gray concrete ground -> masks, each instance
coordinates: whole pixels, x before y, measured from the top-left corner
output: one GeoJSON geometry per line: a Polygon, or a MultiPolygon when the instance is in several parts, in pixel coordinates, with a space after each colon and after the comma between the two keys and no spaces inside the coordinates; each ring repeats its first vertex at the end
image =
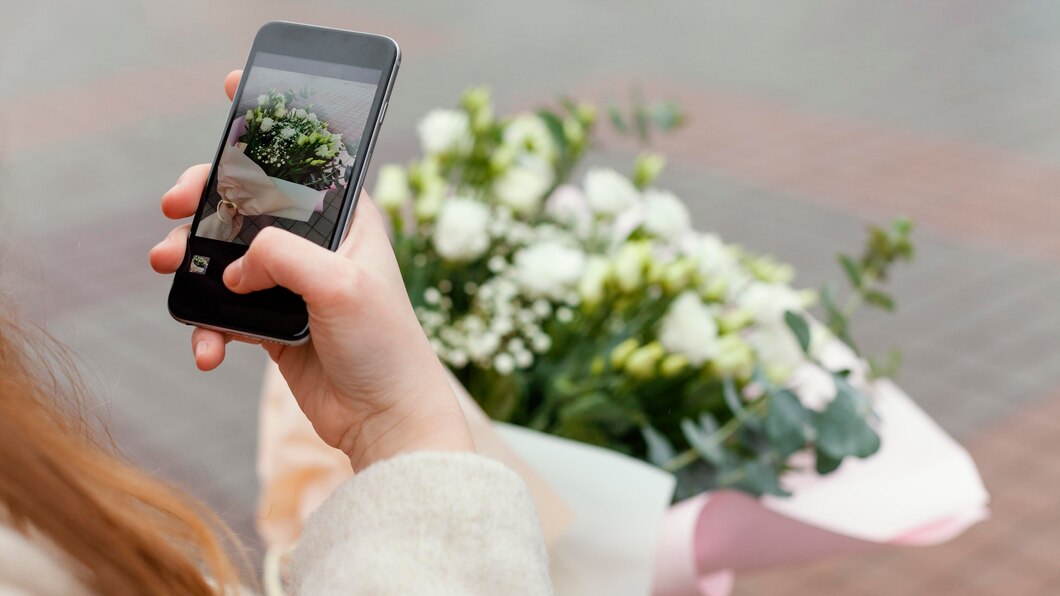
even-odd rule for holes
{"type": "MultiPolygon", "coordinates": [[[[157,210],[158,199],[186,166],[211,159],[227,109],[220,82],[229,69],[241,67],[255,28],[269,19],[288,19],[389,34],[402,43],[405,59],[373,164],[409,159],[416,152],[415,121],[431,107],[453,103],[467,84],[490,83],[502,109],[537,105],[565,92],[604,98],[639,81],[647,92],[682,97],[694,124],[657,147],[674,157],[661,182],[689,201],[698,226],[795,264],[806,286],[839,276],[833,254],[857,249],[864,223],[884,221],[901,209],[923,222],[916,234],[919,259],[893,280],[900,308],[895,316],[866,315],[856,329],[869,348],[902,347],[907,360],[900,382],[946,428],[968,441],[1037,400],[1060,395],[1060,209],[1053,197],[1060,175],[1060,5],[1041,1],[900,3],[838,2],[646,3],[548,0],[527,4],[492,2],[189,1],[168,3],[123,0],[0,2],[0,241],[3,291],[13,292],[27,313],[80,353],[120,441],[134,458],[207,500],[251,542],[255,482],[256,401],[264,355],[252,347],[235,347],[220,371],[197,373],[190,357],[188,330],[170,319],[163,306],[169,281],[150,272],[145,253],[170,227],[157,210]],[[820,138],[852,147],[824,159],[820,138]]],[[[592,159],[627,168],[633,153],[616,144],[592,159]]]]}

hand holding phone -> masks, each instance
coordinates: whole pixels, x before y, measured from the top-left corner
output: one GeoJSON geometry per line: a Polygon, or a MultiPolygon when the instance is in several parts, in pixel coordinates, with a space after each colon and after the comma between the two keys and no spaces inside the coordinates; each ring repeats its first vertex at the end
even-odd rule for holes
{"type": "MultiPolygon", "coordinates": [[[[366,195],[352,220],[348,237],[335,252],[283,230],[265,229],[254,238],[244,256],[235,261],[221,274],[225,286],[238,295],[280,286],[304,298],[313,335],[309,341],[299,345],[263,343],[317,432],[328,444],[347,453],[355,470],[396,454],[417,450],[470,450],[472,446],[466,423],[444,372],[412,310],[380,213],[366,195]]],[[[172,220],[194,216],[211,170],[206,164],[189,168],[162,198],[162,212],[172,220]]],[[[150,263],[157,272],[169,274],[186,265],[189,224],[178,226],[150,252],[150,263]]],[[[222,362],[227,341],[246,338],[199,327],[191,334],[196,361],[201,370],[211,370],[222,362]]],[[[231,97],[240,74],[237,70],[226,79],[226,89],[231,97]]]]}
{"type": "Polygon", "coordinates": [[[347,231],[386,109],[401,57],[396,42],[384,36],[274,21],[263,26],[255,37],[243,76],[232,96],[233,104],[191,226],[187,254],[175,274],[168,302],[169,311],[177,321],[251,338],[293,344],[305,341],[310,332],[305,304],[301,297],[281,286],[248,294],[234,294],[222,282],[221,271],[244,254],[259,231],[278,227],[335,251],[347,231]]]}

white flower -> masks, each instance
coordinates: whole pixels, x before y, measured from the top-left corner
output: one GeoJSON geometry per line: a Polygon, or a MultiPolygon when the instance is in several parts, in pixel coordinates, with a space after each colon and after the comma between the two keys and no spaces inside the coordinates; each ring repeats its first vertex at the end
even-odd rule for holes
{"type": "Polygon", "coordinates": [[[531,156],[524,156],[519,162],[505,172],[494,184],[494,191],[501,204],[508,206],[515,212],[523,214],[529,214],[537,211],[545,194],[551,186],[554,178],[551,167],[544,159],[531,156]]]}
{"type": "Polygon", "coordinates": [[[267,99],[267,95],[263,94],[262,94],[257,97],[257,104],[259,105],[263,105],[266,103],[267,99]]]}
{"type": "Polygon", "coordinates": [[[756,352],[767,373],[776,378],[784,378],[797,366],[804,360],[804,355],[799,344],[793,333],[782,323],[774,323],[757,326],[750,330],[746,336],[746,340],[756,352]]]}
{"type": "Polygon", "coordinates": [[[555,142],[551,133],[542,119],[535,114],[521,114],[513,119],[504,129],[503,138],[503,143],[518,152],[524,152],[540,156],[548,160],[554,159],[557,153],[555,142]]]}
{"type": "Polygon", "coordinates": [[[406,173],[404,168],[395,164],[386,164],[380,169],[373,195],[378,204],[386,210],[393,211],[400,208],[410,198],[411,194],[406,173]]]}
{"type": "Polygon", "coordinates": [[[428,113],[424,119],[420,122],[417,128],[423,150],[429,154],[443,153],[466,150],[470,145],[472,140],[469,125],[469,119],[467,113],[462,111],[435,109],[428,113]]]}
{"type": "Polygon", "coordinates": [[[318,157],[328,157],[332,154],[329,146],[325,145],[320,145],[315,153],[318,157]]]}
{"type": "Polygon", "coordinates": [[[683,202],[670,192],[652,189],[648,189],[644,194],[644,218],[643,225],[645,230],[661,239],[670,240],[679,240],[691,227],[691,220],[689,212],[683,202]]]}
{"type": "Polygon", "coordinates": [[[640,198],[639,192],[629,180],[613,170],[596,168],[588,171],[584,181],[585,192],[589,203],[595,213],[606,216],[613,216],[632,207],[638,203],[640,198]]]}
{"type": "Polygon", "coordinates": [[[586,255],[581,251],[553,241],[547,241],[532,245],[517,252],[514,258],[514,278],[527,293],[535,298],[541,296],[559,300],[579,281],[585,268],[586,262],[586,255]]]}
{"type": "Polygon", "coordinates": [[[489,210],[485,205],[475,200],[464,198],[454,198],[444,202],[441,208],[433,235],[433,243],[437,251],[443,258],[454,261],[471,261],[483,255],[489,247],[489,237],[486,229],[489,218],[489,210]]]}
{"type": "Polygon", "coordinates": [[[262,132],[267,132],[272,129],[275,124],[275,122],[272,118],[266,117],[260,122],[260,128],[262,132]]]}
{"type": "Polygon", "coordinates": [[[299,108],[295,110],[295,116],[301,119],[305,119],[307,116],[307,111],[301,108],[299,108]]]}
{"type": "Polygon", "coordinates": [[[565,184],[557,188],[546,201],[545,211],[559,222],[570,227],[579,232],[588,228],[592,220],[592,213],[584,193],[576,186],[565,184]]]}
{"type": "Polygon", "coordinates": [[[712,357],[717,342],[718,330],[717,324],[711,312],[695,292],[687,291],[679,295],[670,306],[661,323],[658,338],[667,351],[685,356],[692,365],[699,366],[712,357]]]}
{"type": "Polygon", "coordinates": [[[800,311],[803,306],[802,301],[798,293],[785,284],[753,283],[736,298],[739,306],[751,313],[755,320],[766,325],[775,324],[783,325],[784,312],[789,311],[800,311]]]}
{"type": "Polygon", "coordinates": [[[313,123],[317,123],[318,122],[318,118],[315,113],[309,112],[306,117],[307,120],[313,123]]]}
{"type": "Polygon", "coordinates": [[[288,126],[281,129],[279,134],[281,138],[287,139],[293,136],[297,131],[293,128],[288,126]]]}

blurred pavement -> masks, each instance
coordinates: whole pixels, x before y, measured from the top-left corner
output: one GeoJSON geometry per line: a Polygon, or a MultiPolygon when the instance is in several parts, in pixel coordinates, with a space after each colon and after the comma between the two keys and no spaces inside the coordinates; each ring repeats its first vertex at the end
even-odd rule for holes
{"type": "MultiPolygon", "coordinates": [[[[976,454],[995,498],[995,518],[946,547],[878,554],[739,578],[738,594],[1060,593],[1060,465],[1050,459],[1060,443],[1060,4],[1041,1],[838,2],[668,3],[543,0],[528,6],[494,2],[187,1],[175,3],[104,0],[0,1],[0,271],[0,291],[13,291],[29,315],[77,350],[105,406],[119,442],[150,470],[177,481],[215,507],[254,546],[256,401],[264,355],[256,348],[235,345],[220,371],[199,374],[189,353],[189,330],[170,320],[164,303],[169,281],[150,272],[145,253],[170,227],[158,211],[158,199],[186,166],[211,159],[228,107],[220,84],[227,71],[242,66],[255,29],[267,20],[284,19],[383,33],[398,39],[405,57],[373,164],[406,160],[416,154],[415,121],[430,108],[454,103],[464,86],[491,84],[501,111],[537,105],[565,92],[584,97],[626,99],[630,83],[640,82],[649,98],[678,98],[692,117],[688,128],[656,144],[672,160],[660,183],[689,201],[699,227],[795,264],[805,287],[839,276],[834,253],[857,250],[866,224],[904,213],[917,219],[918,259],[893,280],[900,310],[893,316],[866,314],[854,329],[869,351],[897,346],[906,352],[900,384],[976,454]]],[[[633,153],[614,145],[591,158],[628,171],[633,153]]]]}

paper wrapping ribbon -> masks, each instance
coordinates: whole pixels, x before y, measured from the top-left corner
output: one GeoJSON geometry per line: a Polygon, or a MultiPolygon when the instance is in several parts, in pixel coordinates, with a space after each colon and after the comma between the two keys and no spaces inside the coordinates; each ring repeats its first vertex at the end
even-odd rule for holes
{"type": "MultiPolygon", "coordinates": [[[[971,458],[894,384],[883,380],[874,389],[883,447],[868,460],[848,460],[834,474],[822,477],[809,470],[785,475],[784,484],[795,494],[790,497],[757,499],[735,491],[714,491],[667,508],[673,477],[628,456],[517,427],[493,424],[454,380],[479,451],[509,464],[527,481],[537,505],[552,558],[552,572],[558,595],[590,593],[725,596],[731,591],[735,573],[844,553],[858,552],[886,545],[926,545],[946,541],[987,516],[988,497],[971,458]]],[[[270,545],[289,544],[299,536],[302,521],[344,480],[352,475],[347,459],[317,438],[274,366],[270,365],[263,394],[259,463],[263,492],[258,523],[265,541],[270,545]]],[[[800,374],[799,394],[810,402],[832,392],[828,375],[800,374]]],[[[822,356],[829,366],[855,366],[856,358],[842,345],[829,346],[822,356]]]]}
{"type": "Polygon", "coordinates": [[[199,236],[232,242],[238,235],[245,216],[269,215],[306,222],[322,203],[327,190],[318,190],[267,175],[261,167],[245,154],[246,143],[236,143],[225,145],[218,164],[216,189],[220,197],[215,213],[201,220],[195,233],[199,236]]]}

